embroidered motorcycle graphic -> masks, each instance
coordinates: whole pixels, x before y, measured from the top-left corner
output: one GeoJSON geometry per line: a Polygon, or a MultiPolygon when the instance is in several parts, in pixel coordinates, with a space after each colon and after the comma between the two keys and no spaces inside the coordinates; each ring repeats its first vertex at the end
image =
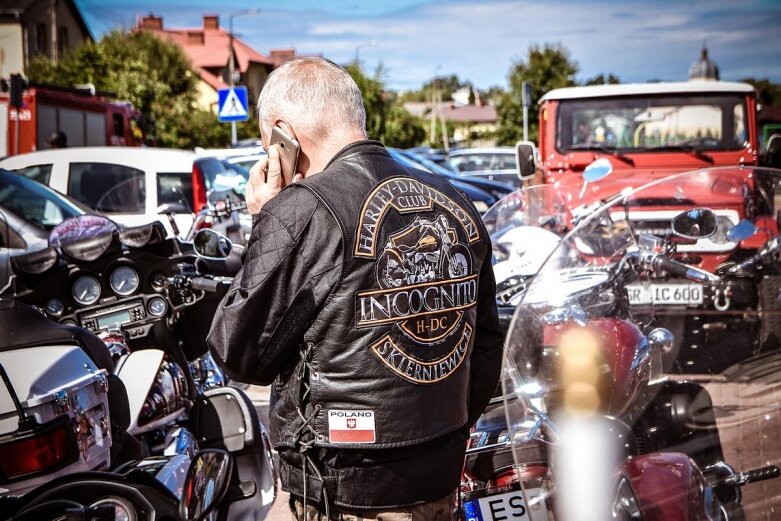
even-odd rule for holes
{"type": "Polygon", "coordinates": [[[446,378],[460,366],[469,347],[473,328],[464,318],[466,310],[477,303],[477,276],[474,272],[471,252],[468,246],[459,240],[459,234],[469,242],[478,241],[477,227],[468,213],[450,199],[412,179],[395,177],[379,186],[365,204],[356,256],[376,257],[375,270],[377,288],[356,293],[356,326],[361,328],[393,323],[401,334],[387,334],[370,347],[384,364],[401,377],[416,383],[432,383],[446,378]],[[376,240],[383,218],[390,207],[401,213],[426,211],[424,216],[417,215],[411,224],[399,231],[389,234],[380,252],[376,240]],[[435,204],[441,211],[432,215],[435,204]]]}

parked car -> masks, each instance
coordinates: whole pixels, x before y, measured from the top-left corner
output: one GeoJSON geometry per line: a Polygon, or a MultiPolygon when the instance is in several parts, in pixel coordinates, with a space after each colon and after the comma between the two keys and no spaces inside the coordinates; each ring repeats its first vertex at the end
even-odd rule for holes
{"type": "MultiPolygon", "coordinates": [[[[470,199],[479,213],[481,214],[488,210],[498,199],[489,193],[461,180],[455,179],[449,181],[457,188],[463,191],[470,199]]],[[[427,169],[414,161],[396,149],[388,149],[392,157],[397,161],[409,167],[424,171],[428,171],[427,169]]]]}
{"type": "Polygon", "coordinates": [[[0,169],[0,294],[7,283],[11,272],[8,262],[10,256],[23,251],[46,246],[50,229],[66,219],[86,213],[88,209],[69,199],[56,191],[33,180],[7,170],[0,169]]]}
{"type": "Polygon", "coordinates": [[[494,148],[474,148],[454,150],[449,153],[449,162],[461,175],[477,176],[508,183],[520,189],[522,182],[517,173],[517,166],[515,149],[511,147],[498,147],[494,148]]]}
{"type": "Polygon", "coordinates": [[[440,149],[433,149],[427,146],[420,146],[407,149],[405,150],[425,157],[431,161],[452,172],[457,174],[458,170],[453,167],[448,160],[448,157],[445,151],[440,149]]]}
{"type": "Polygon", "coordinates": [[[499,181],[490,180],[486,178],[476,177],[462,176],[438,164],[422,154],[408,150],[397,150],[431,172],[453,181],[465,182],[489,193],[498,199],[500,199],[512,192],[516,189],[513,185],[499,181]]]}
{"type": "Polygon", "coordinates": [[[45,184],[124,225],[133,226],[160,220],[171,234],[172,228],[168,218],[160,213],[173,210],[176,224],[180,233],[187,232],[193,221],[193,212],[199,210],[206,202],[207,193],[227,170],[223,163],[212,157],[202,157],[191,151],[167,149],[116,147],[85,147],[37,151],[0,160],[0,168],[16,171],[45,184]]]}

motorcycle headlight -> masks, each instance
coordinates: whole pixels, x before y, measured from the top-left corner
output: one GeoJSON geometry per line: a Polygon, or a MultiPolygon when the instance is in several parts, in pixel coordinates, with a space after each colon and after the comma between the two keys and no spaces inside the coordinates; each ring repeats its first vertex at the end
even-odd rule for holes
{"type": "Polygon", "coordinates": [[[717,216],[717,228],[714,234],[710,238],[711,241],[717,244],[725,244],[729,242],[728,233],[734,226],[731,220],[725,216],[717,216]]]}

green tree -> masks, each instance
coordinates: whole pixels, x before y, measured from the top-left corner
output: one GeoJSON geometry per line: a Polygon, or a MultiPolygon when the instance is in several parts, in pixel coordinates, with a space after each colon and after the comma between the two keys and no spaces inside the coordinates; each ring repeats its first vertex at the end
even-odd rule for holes
{"type": "Polygon", "coordinates": [[[469,88],[468,104],[473,106],[476,102],[476,96],[474,88],[470,85],[469,88]]]}
{"type": "Polygon", "coordinates": [[[230,140],[228,125],[218,124],[213,113],[195,107],[198,76],[193,70],[188,58],[178,46],[146,32],[127,32],[115,31],[107,34],[98,42],[86,42],[65,55],[57,65],[43,57],[33,58],[28,68],[28,75],[33,82],[66,85],[93,83],[98,90],[117,92],[118,99],[130,101],[140,112],[155,119],[157,146],[184,148],[219,146],[227,146],[230,140]]]}
{"type": "Polygon", "coordinates": [[[501,97],[497,107],[498,126],[497,131],[497,140],[499,144],[512,145],[522,138],[523,129],[522,92],[522,82],[530,83],[532,92],[532,106],[529,111],[529,139],[536,142],[538,134],[538,114],[535,108],[537,102],[543,94],[552,89],[576,85],[574,78],[579,69],[577,63],[572,61],[567,50],[560,45],[545,44],[544,46],[534,45],[530,48],[526,59],[517,61],[512,65],[508,75],[509,89],[501,97]]]}
{"type": "Polygon", "coordinates": [[[755,78],[746,78],[739,81],[751,84],[757,90],[759,103],[766,106],[781,105],[781,84],[771,82],[768,78],[757,79],[755,78]]]}
{"type": "Polygon", "coordinates": [[[594,85],[617,84],[621,84],[620,79],[612,73],[606,75],[603,73],[601,73],[585,81],[584,85],[594,85]]]}
{"type": "Polygon", "coordinates": [[[452,74],[450,75],[436,76],[422,85],[420,89],[406,92],[400,96],[401,102],[415,101],[422,102],[431,100],[433,91],[439,90],[443,100],[452,100],[452,94],[463,87],[473,88],[471,81],[461,81],[457,75],[452,74]]]}
{"type": "Polygon", "coordinates": [[[381,64],[377,69],[373,77],[367,76],[357,64],[350,64],[346,69],[358,86],[362,94],[366,115],[366,122],[367,132],[370,138],[379,140],[388,146],[406,148],[420,144],[425,138],[425,132],[420,119],[413,116],[402,107],[400,99],[392,93],[385,91],[382,79],[383,70],[381,64]]]}

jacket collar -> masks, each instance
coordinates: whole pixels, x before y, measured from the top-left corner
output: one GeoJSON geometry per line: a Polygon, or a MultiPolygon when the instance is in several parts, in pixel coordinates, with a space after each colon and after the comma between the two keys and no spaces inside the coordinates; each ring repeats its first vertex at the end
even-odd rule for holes
{"type": "Polygon", "coordinates": [[[385,155],[390,155],[382,143],[376,140],[369,140],[367,139],[354,142],[341,149],[327,164],[324,170],[326,170],[330,167],[337,161],[345,158],[351,155],[371,151],[375,153],[381,153],[385,155]]]}

